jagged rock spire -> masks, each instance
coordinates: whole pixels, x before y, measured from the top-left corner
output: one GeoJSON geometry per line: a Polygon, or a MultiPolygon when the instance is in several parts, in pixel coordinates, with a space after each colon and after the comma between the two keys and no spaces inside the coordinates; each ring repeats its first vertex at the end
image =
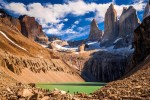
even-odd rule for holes
{"type": "Polygon", "coordinates": [[[104,25],[105,23],[104,29],[105,27],[104,32],[103,39],[106,40],[112,41],[113,40],[118,36],[118,26],[117,13],[115,9],[113,4],[111,4],[107,10],[106,15],[105,13],[105,18],[104,25]]]}
{"type": "Polygon", "coordinates": [[[93,19],[91,23],[90,32],[88,40],[92,41],[96,41],[100,40],[102,35],[102,31],[99,29],[97,23],[95,19],[93,19]]]}
{"type": "Polygon", "coordinates": [[[125,7],[124,7],[121,15],[119,21],[119,33],[121,37],[123,37],[130,36],[128,37],[133,38],[133,35],[134,31],[140,23],[139,24],[139,20],[137,16],[136,9],[132,6],[131,5],[128,9],[125,7]]]}

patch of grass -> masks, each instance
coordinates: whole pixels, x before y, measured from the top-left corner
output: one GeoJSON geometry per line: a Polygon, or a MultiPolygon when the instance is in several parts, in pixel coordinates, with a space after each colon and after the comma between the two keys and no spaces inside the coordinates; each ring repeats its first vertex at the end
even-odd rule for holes
{"type": "Polygon", "coordinates": [[[77,83],[73,83],[69,82],[71,83],[37,83],[36,86],[37,87],[45,89],[54,90],[56,88],[60,90],[69,91],[69,93],[73,94],[74,92],[85,93],[89,94],[99,89],[105,85],[107,83],[92,82],[87,82],[77,83]]]}

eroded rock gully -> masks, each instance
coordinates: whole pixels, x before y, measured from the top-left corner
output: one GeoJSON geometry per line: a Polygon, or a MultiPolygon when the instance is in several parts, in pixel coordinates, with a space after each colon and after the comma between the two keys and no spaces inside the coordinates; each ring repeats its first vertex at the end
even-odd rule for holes
{"type": "Polygon", "coordinates": [[[8,69],[13,72],[19,75],[20,74],[21,74],[23,69],[26,68],[30,69],[32,72],[37,73],[43,72],[46,73],[48,71],[56,71],[68,73],[72,74],[76,74],[70,69],[69,70],[69,66],[64,63],[64,62],[59,59],[45,59],[39,58],[25,57],[21,57],[15,56],[9,53],[3,53],[5,54],[0,53],[1,58],[0,59],[0,63],[1,61],[0,66],[1,66],[8,69]]]}

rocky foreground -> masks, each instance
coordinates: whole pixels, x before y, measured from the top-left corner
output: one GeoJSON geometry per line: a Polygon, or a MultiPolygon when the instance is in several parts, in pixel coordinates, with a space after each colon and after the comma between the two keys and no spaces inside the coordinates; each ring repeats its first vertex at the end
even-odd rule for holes
{"type": "Polygon", "coordinates": [[[62,90],[55,89],[52,91],[48,90],[44,89],[46,90],[40,88],[36,88],[34,83],[29,83],[31,84],[25,85],[23,84],[18,82],[6,74],[7,73],[1,72],[0,75],[0,100],[81,100],[82,97],[82,100],[92,100],[93,96],[92,95],[88,95],[83,93],[75,93],[74,95],[68,94],[70,93],[62,90]]]}
{"type": "Polygon", "coordinates": [[[97,96],[97,99],[105,99],[103,98],[107,99],[116,100],[120,99],[123,100],[121,99],[132,100],[150,100],[150,69],[149,65],[150,67],[150,61],[149,63],[145,65],[142,69],[138,71],[134,74],[129,77],[124,79],[125,80],[120,80],[112,82],[107,85],[103,88],[99,90],[92,94],[97,96]]]}

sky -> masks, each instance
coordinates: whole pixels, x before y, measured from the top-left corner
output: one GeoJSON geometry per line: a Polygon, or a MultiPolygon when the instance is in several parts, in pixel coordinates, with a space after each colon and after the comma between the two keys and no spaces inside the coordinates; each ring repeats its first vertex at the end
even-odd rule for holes
{"type": "Polygon", "coordinates": [[[143,14],[145,6],[148,1],[149,0],[0,0],[0,7],[7,10],[9,14],[13,16],[18,17],[21,15],[28,15],[36,18],[36,19],[43,27],[43,31],[48,35],[55,35],[59,37],[64,40],[68,40],[71,41],[85,39],[88,37],[90,30],[90,24],[93,18],[95,18],[98,24],[99,28],[99,29],[104,30],[104,17],[107,10],[110,4],[113,3],[117,12],[118,18],[118,20],[122,12],[123,7],[127,7],[132,6],[137,10],[137,14],[140,20],[142,21],[143,14]]]}

